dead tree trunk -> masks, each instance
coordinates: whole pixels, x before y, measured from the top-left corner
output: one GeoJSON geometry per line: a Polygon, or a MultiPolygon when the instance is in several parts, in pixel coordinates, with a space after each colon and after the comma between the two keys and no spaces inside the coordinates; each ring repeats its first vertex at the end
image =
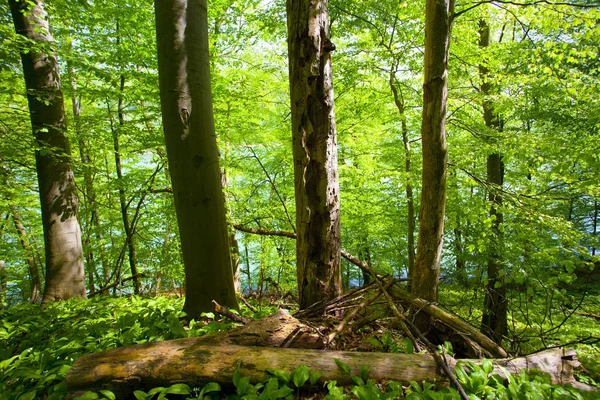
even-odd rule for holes
{"type": "MultiPolygon", "coordinates": [[[[360,376],[363,367],[370,366],[369,378],[379,381],[392,380],[404,383],[411,381],[443,381],[447,379],[439,373],[435,362],[430,355],[415,354],[347,352],[304,349],[253,347],[230,345],[206,345],[203,337],[158,342],[115,349],[87,355],[77,360],[67,375],[68,398],[73,398],[84,391],[105,389],[110,390],[120,399],[133,398],[133,390],[142,390],[184,382],[193,386],[201,386],[209,382],[218,382],[223,388],[232,387],[232,378],[239,361],[241,375],[250,378],[251,382],[261,382],[268,378],[267,368],[291,370],[302,364],[322,373],[319,383],[334,380],[340,385],[352,385],[351,376],[360,376]],[[336,366],[335,358],[350,366],[351,374],[346,373],[336,366]]],[[[554,383],[574,383],[573,370],[579,364],[570,351],[566,353],[559,348],[521,358],[496,360],[495,364],[514,374],[527,369],[534,368],[550,374],[554,383]]],[[[448,358],[450,366],[455,367],[458,361],[448,358]]],[[[496,372],[502,375],[502,370],[498,367],[496,372]]],[[[477,363],[481,360],[464,360],[477,363]]]]}

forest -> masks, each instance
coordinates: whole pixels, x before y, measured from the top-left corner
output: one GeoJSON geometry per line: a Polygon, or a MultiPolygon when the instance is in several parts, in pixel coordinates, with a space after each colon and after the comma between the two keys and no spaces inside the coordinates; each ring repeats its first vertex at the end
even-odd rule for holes
{"type": "Polygon", "coordinates": [[[598,221],[600,193],[600,3],[586,0],[388,0],[74,0],[8,0],[0,4],[0,398],[13,399],[221,399],[325,398],[330,399],[592,399],[600,397],[600,240],[598,221]]]}

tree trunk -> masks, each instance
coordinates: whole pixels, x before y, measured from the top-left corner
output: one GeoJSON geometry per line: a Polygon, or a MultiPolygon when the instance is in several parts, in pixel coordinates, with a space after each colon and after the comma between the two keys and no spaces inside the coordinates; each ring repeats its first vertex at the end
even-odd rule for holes
{"type": "Polygon", "coordinates": [[[186,298],[184,308],[189,318],[199,318],[201,313],[213,310],[212,299],[229,308],[238,308],[234,287],[224,200],[221,184],[218,152],[213,117],[208,44],[207,0],[155,0],[155,7],[158,53],[159,79],[162,115],[169,165],[182,249],[185,273],[186,298]]]}
{"type": "MultiPolygon", "coordinates": [[[[287,348],[253,347],[233,345],[207,345],[203,337],[151,343],[115,349],[84,356],[77,360],[66,375],[68,398],[73,398],[85,391],[110,390],[120,399],[133,399],[134,390],[144,390],[184,382],[192,386],[201,386],[209,382],[215,382],[225,388],[233,388],[233,375],[239,365],[240,376],[249,378],[252,383],[262,382],[272,376],[265,371],[269,369],[281,369],[289,372],[302,364],[322,373],[318,383],[321,388],[326,381],[336,381],[338,385],[353,385],[352,376],[361,376],[364,367],[370,367],[368,378],[379,382],[392,380],[406,384],[412,381],[446,382],[447,378],[439,373],[436,362],[430,355],[418,354],[350,352],[287,348]],[[349,375],[335,364],[336,359],[347,365],[351,371],[349,375]]],[[[563,384],[576,383],[572,372],[579,364],[571,350],[554,349],[520,358],[494,360],[494,373],[504,376],[506,371],[512,374],[535,368],[550,375],[553,382],[563,384]]],[[[481,364],[481,360],[457,360],[447,357],[451,370],[461,361],[481,364]]]]}
{"type": "MultiPolygon", "coordinates": [[[[60,84],[58,63],[54,53],[39,53],[35,50],[21,53],[33,133],[38,147],[36,151],[36,167],[38,178],[45,246],[46,268],[46,285],[42,303],[73,297],[86,297],[81,232],[77,216],[78,201],[70,158],[69,142],[66,136],[66,126],[63,97],[60,84]]],[[[42,44],[51,44],[53,41],[42,2],[38,0],[26,1],[9,1],[16,32],[33,41],[42,44]]]]}
{"type": "Polygon", "coordinates": [[[21,221],[21,218],[16,204],[11,205],[13,221],[18,234],[19,240],[23,249],[26,254],[26,261],[28,266],[31,284],[31,295],[30,300],[32,303],[36,303],[40,300],[41,292],[41,284],[38,267],[37,263],[34,256],[34,251],[30,244],[27,236],[27,232],[21,221]]]}
{"type": "MultiPolygon", "coordinates": [[[[95,288],[94,281],[94,275],[96,272],[96,255],[89,237],[93,235],[96,238],[97,246],[101,246],[103,239],[100,229],[100,222],[98,205],[92,171],[93,165],[90,157],[88,144],[84,137],[81,126],[81,110],[78,95],[77,85],[74,72],[70,62],[67,62],[67,70],[72,92],[71,96],[74,127],[74,132],[77,137],[80,159],[82,166],[84,182],[83,187],[84,200],[87,204],[90,211],[88,231],[82,239],[89,279],[90,293],[94,293],[95,288]]],[[[100,250],[100,255],[103,281],[99,283],[99,287],[108,283],[110,273],[107,262],[105,252],[100,250]]]]}
{"type": "Polygon", "coordinates": [[[395,104],[400,114],[403,145],[405,153],[406,192],[408,212],[407,213],[407,234],[408,272],[408,286],[410,291],[415,274],[415,243],[414,239],[415,227],[414,202],[413,189],[410,176],[411,172],[411,152],[409,136],[405,111],[405,105],[402,93],[395,83],[396,80],[395,75],[392,71],[389,83],[393,94],[395,104]]]}
{"type": "MultiPolygon", "coordinates": [[[[421,127],[423,169],[418,241],[415,265],[415,274],[411,288],[413,295],[432,302],[438,302],[438,285],[443,237],[444,217],[446,198],[446,169],[447,157],[446,134],[446,112],[448,69],[448,60],[451,26],[451,17],[453,10],[454,0],[426,0],[426,11],[423,100],[422,129],[421,127]]],[[[428,328],[430,320],[428,316],[417,312],[415,323],[423,332],[428,328]]]]}
{"type": "MultiPolygon", "coordinates": [[[[503,221],[503,213],[498,209],[502,204],[502,189],[504,174],[504,165],[501,154],[493,153],[487,156],[487,181],[491,188],[489,192],[490,214],[492,221],[490,240],[487,251],[487,281],[481,326],[483,332],[500,344],[507,329],[507,305],[505,279],[505,274],[501,261],[501,251],[502,235],[500,227],[503,221]]],[[[486,127],[497,134],[501,129],[499,118],[490,99],[493,89],[489,75],[489,70],[485,63],[480,63],[479,68],[481,83],[481,92],[484,97],[483,104],[483,114],[486,127]]],[[[479,19],[480,50],[490,46],[490,34],[489,27],[484,19],[479,19]]]]}
{"type": "Polygon", "coordinates": [[[335,122],[331,64],[331,53],[335,48],[330,41],[328,20],[327,1],[299,0],[287,0],[288,46],[295,189],[296,209],[296,227],[298,235],[296,247],[298,291],[301,308],[306,308],[317,302],[334,298],[342,292],[342,282],[340,260],[340,226],[339,187],[337,167],[336,130],[335,122]]]}
{"type": "MultiPolygon", "coordinates": [[[[140,294],[140,282],[138,276],[137,264],[136,245],[135,245],[133,224],[129,221],[128,203],[126,199],[125,184],[122,169],[120,146],[120,134],[123,129],[125,124],[124,115],[123,94],[125,86],[125,75],[120,75],[120,90],[118,100],[118,106],[117,111],[118,115],[119,127],[112,130],[113,138],[113,143],[115,162],[115,166],[119,188],[119,201],[124,230],[126,237],[125,237],[131,273],[133,277],[134,289],[135,294],[140,294]]],[[[117,32],[117,45],[120,45],[120,36],[117,32]]]]}

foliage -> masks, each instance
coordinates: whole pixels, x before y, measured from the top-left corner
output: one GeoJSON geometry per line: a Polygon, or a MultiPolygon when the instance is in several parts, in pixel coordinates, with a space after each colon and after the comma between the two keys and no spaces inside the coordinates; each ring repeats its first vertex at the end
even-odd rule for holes
{"type": "Polygon", "coordinates": [[[36,305],[21,303],[1,312],[0,339],[0,398],[36,399],[48,395],[52,398],[62,398],[65,392],[64,379],[74,360],[85,354],[123,346],[203,335],[229,329],[233,324],[215,319],[214,314],[206,315],[206,321],[190,321],[189,326],[184,326],[180,320],[184,315],[181,311],[182,299],[159,297],[150,299],[133,296],[121,298],[95,297],[87,301],[73,300],[49,304],[42,309],[36,305]]]}

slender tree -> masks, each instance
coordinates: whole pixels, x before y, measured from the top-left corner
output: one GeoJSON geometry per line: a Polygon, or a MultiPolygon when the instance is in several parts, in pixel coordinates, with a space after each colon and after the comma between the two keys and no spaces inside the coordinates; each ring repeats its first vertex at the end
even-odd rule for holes
{"type": "Polygon", "coordinates": [[[287,0],[288,45],[295,189],[297,242],[296,247],[298,289],[301,309],[317,302],[333,298],[340,294],[342,287],[340,260],[340,219],[335,118],[331,63],[331,53],[335,48],[330,40],[327,1],[301,0],[287,0]]]}
{"type": "Polygon", "coordinates": [[[219,165],[219,158],[214,127],[208,45],[207,0],[156,0],[155,5],[160,94],[166,145],[184,262],[186,290],[184,309],[189,318],[198,318],[201,312],[212,310],[212,299],[227,307],[238,307],[235,294],[225,209],[219,165]]]}
{"type": "MultiPolygon", "coordinates": [[[[446,111],[448,72],[448,59],[452,16],[454,0],[426,0],[426,11],[423,100],[422,129],[422,161],[423,165],[421,203],[419,218],[419,229],[414,277],[411,288],[413,294],[426,300],[436,302],[438,298],[438,285],[443,237],[444,217],[446,198],[446,170],[447,156],[446,133],[446,111]]],[[[429,327],[429,318],[421,313],[417,313],[417,325],[423,329],[429,327]]]]}
{"type": "MultiPolygon", "coordinates": [[[[487,181],[490,187],[488,199],[490,203],[490,215],[492,222],[490,240],[487,251],[487,281],[481,325],[481,330],[498,343],[502,342],[502,337],[506,334],[507,324],[507,305],[505,279],[501,261],[501,238],[502,234],[500,227],[503,221],[503,214],[499,208],[502,204],[502,195],[501,191],[504,178],[504,165],[502,155],[497,152],[493,152],[487,156],[486,168],[487,172],[487,181]]],[[[494,133],[498,133],[502,129],[499,116],[494,109],[494,104],[490,98],[494,89],[490,79],[490,72],[486,62],[482,62],[479,66],[479,71],[481,82],[480,90],[484,98],[482,103],[484,122],[491,133],[490,137],[494,139],[494,133]]],[[[483,50],[490,46],[490,29],[485,19],[479,19],[479,47],[483,50]]]]}
{"type": "Polygon", "coordinates": [[[28,266],[31,285],[31,293],[30,300],[32,303],[36,303],[40,300],[41,288],[41,284],[38,267],[38,263],[36,261],[34,250],[30,244],[26,230],[22,223],[20,214],[16,204],[11,204],[11,210],[13,222],[18,234],[19,240],[23,249],[26,254],[26,261],[28,266]]]}
{"type": "Polygon", "coordinates": [[[9,0],[12,17],[17,33],[36,43],[35,47],[21,54],[33,133],[38,147],[36,151],[36,165],[39,187],[45,246],[46,270],[46,285],[42,303],[73,297],[86,297],[81,232],[77,217],[78,201],[70,159],[69,141],[66,136],[66,126],[63,96],[60,86],[58,62],[50,47],[53,42],[42,0],[20,1],[9,0]]]}

